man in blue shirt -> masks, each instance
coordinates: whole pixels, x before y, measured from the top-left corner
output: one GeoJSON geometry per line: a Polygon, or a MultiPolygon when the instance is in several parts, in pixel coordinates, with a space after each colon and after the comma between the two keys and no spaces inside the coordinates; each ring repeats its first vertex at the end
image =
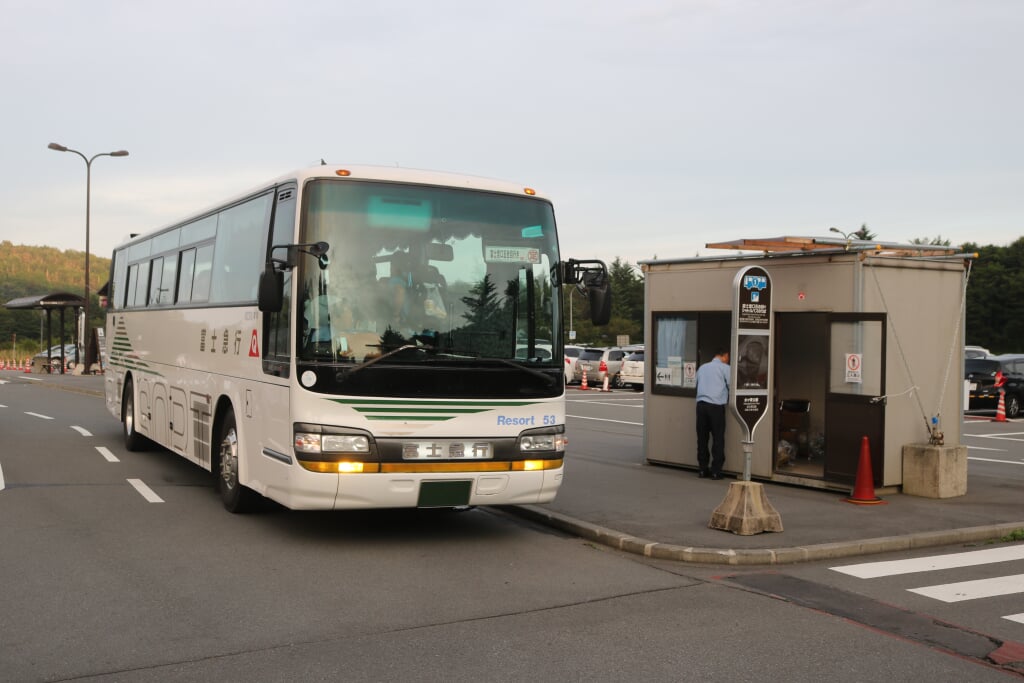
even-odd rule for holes
{"type": "Polygon", "coordinates": [[[722,479],[722,468],[724,464],[724,439],[726,419],[726,406],[729,400],[729,384],[730,374],[728,349],[720,348],[712,360],[700,366],[696,374],[696,413],[698,477],[716,480],[722,479]],[[708,438],[712,439],[710,458],[709,459],[708,438]]]}

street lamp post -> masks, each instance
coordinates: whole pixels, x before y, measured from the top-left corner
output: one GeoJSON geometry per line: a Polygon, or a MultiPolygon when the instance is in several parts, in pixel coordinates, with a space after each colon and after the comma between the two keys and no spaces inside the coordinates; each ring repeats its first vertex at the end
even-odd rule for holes
{"type": "MultiPolygon", "coordinates": [[[[84,310],[84,321],[83,330],[84,334],[83,347],[84,358],[79,360],[83,364],[88,363],[90,338],[89,329],[90,281],[90,213],[91,191],[91,163],[97,158],[103,156],[120,157],[129,156],[128,150],[121,150],[105,153],[99,153],[89,157],[77,150],[52,142],[48,144],[49,149],[62,152],[71,152],[81,157],[86,164],[87,172],[86,217],[85,267],[84,310]]],[[[90,368],[84,367],[83,372],[88,373],[90,368]]]]}

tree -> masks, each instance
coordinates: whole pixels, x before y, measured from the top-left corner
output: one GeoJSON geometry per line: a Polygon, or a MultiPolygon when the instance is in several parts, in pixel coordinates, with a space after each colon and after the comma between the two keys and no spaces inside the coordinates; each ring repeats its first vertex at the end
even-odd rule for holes
{"type": "Polygon", "coordinates": [[[1020,351],[1024,337],[1024,282],[1020,276],[1024,269],[1024,236],[1006,247],[990,245],[981,247],[973,243],[963,244],[962,249],[966,252],[978,252],[978,258],[973,261],[966,296],[966,343],[984,346],[996,354],[1020,351]]]}
{"type": "Polygon", "coordinates": [[[910,242],[910,244],[919,245],[930,245],[951,246],[951,241],[948,239],[943,239],[940,234],[933,238],[924,237],[922,238],[913,238],[910,242]]]}
{"type": "Polygon", "coordinates": [[[590,321],[590,306],[585,295],[573,286],[566,286],[563,290],[563,309],[566,313],[566,325],[577,331],[576,342],[601,346],[614,345],[619,335],[629,335],[631,343],[641,343],[644,337],[644,279],[634,266],[616,257],[609,268],[612,296],[612,307],[610,323],[605,326],[593,326],[590,321]]]}
{"type": "Polygon", "coordinates": [[[851,234],[851,236],[859,240],[870,241],[876,238],[876,234],[869,230],[867,224],[863,223],[859,229],[851,234]]]}

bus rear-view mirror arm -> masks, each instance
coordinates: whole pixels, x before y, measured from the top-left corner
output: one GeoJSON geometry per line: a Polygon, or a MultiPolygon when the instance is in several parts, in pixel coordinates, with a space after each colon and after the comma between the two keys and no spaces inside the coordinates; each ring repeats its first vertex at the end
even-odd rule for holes
{"type": "Polygon", "coordinates": [[[330,262],[327,253],[330,247],[328,243],[322,241],[314,243],[302,243],[282,245],[273,245],[270,250],[270,256],[263,272],[260,276],[258,294],[258,306],[260,311],[266,313],[272,313],[281,312],[283,305],[283,272],[294,268],[297,264],[300,252],[316,258],[320,269],[325,270],[330,262]],[[277,251],[282,249],[286,250],[286,259],[277,258],[272,255],[277,251]]]}
{"type": "Polygon", "coordinates": [[[329,263],[327,253],[331,246],[326,242],[321,241],[314,243],[304,243],[273,245],[270,251],[271,256],[267,261],[279,271],[285,271],[293,269],[298,263],[298,256],[301,252],[317,259],[320,270],[326,269],[329,263]],[[286,249],[286,258],[282,259],[274,256],[275,251],[286,249]]]}
{"type": "Polygon", "coordinates": [[[595,325],[607,325],[610,319],[612,298],[610,279],[606,264],[599,260],[580,260],[570,259],[562,263],[562,282],[567,285],[575,285],[585,293],[590,304],[591,322],[595,325]]]}

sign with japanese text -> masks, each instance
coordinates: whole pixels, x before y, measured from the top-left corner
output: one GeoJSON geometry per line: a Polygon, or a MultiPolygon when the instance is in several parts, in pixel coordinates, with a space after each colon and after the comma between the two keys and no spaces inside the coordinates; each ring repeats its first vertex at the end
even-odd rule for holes
{"type": "Polygon", "coordinates": [[[747,429],[747,442],[752,441],[755,428],[767,412],[769,403],[772,331],[772,296],[771,277],[762,267],[750,266],[740,270],[734,280],[734,301],[732,339],[730,360],[733,395],[733,411],[747,429]]]}

